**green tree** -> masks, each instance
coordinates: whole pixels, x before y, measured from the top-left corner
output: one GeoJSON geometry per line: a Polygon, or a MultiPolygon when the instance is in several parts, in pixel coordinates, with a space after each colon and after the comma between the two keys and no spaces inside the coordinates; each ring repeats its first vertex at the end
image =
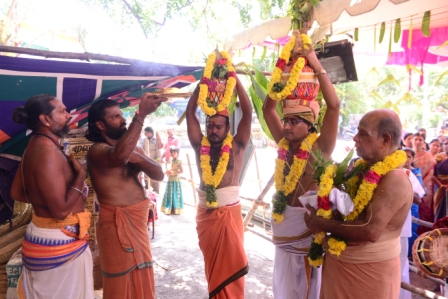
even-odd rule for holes
{"type": "Polygon", "coordinates": [[[230,0],[161,0],[157,1],[135,0],[82,0],[87,6],[101,6],[108,12],[110,16],[124,25],[137,24],[143,32],[146,38],[151,38],[157,35],[157,32],[170,20],[178,20],[181,18],[187,18],[192,29],[197,31],[201,31],[206,34],[211,38],[216,38],[216,28],[225,29],[227,22],[239,22],[245,27],[250,26],[255,18],[253,11],[259,11],[259,18],[266,19],[272,16],[272,11],[276,9],[282,11],[286,11],[284,0],[248,0],[244,1],[230,0]],[[235,19],[233,15],[239,15],[239,20],[235,19]],[[221,26],[211,26],[216,24],[217,20],[221,26]]]}

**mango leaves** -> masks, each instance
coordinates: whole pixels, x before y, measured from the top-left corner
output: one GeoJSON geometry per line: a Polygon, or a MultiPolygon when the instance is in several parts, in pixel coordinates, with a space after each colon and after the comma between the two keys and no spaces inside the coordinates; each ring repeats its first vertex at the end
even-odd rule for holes
{"type": "MultiPolygon", "coordinates": [[[[246,68],[246,73],[250,78],[252,84],[249,89],[249,94],[251,99],[257,116],[264,133],[273,141],[273,137],[268,127],[264,118],[262,108],[267,94],[267,90],[269,82],[267,78],[258,70],[252,67],[253,73],[247,64],[243,64],[246,68]]],[[[282,119],[281,107],[277,106],[277,113],[280,109],[280,113],[279,115],[282,119]]]]}

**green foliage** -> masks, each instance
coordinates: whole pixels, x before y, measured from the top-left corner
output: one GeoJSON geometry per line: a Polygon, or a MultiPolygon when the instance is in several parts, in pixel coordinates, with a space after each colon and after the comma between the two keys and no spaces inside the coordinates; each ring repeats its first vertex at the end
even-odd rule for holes
{"type": "MultiPolygon", "coordinates": [[[[291,17],[291,24],[292,30],[303,28],[304,24],[310,19],[310,14],[313,7],[318,5],[322,0],[290,0],[289,10],[288,13],[291,17]]],[[[312,24],[308,24],[310,28],[312,24]]]]}
{"type": "MultiPolygon", "coordinates": [[[[209,29],[209,20],[216,20],[219,22],[226,17],[228,21],[230,16],[221,14],[223,5],[234,9],[235,13],[239,15],[239,22],[246,28],[252,25],[253,18],[253,12],[258,5],[260,9],[260,19],[266,19],[271,17],[272,8],[281,9],[285,0],[250,0],[246,1],[228,0],[209,0],[205,1],[183,0],[163,0],[157,1],[135,0],[80,0],[90,7],[98,6],[104,8],[112,18],[121,24],[129,26],[135,24],[139,26],[147,38],[151,38],[155,36],[167,21],[183,18],[187,20],[194,31],[202,31],[211,38],[216,38],[216,33],[209,29]]],[[[230,12],[227,8],[225,11],[230,12]]]]}

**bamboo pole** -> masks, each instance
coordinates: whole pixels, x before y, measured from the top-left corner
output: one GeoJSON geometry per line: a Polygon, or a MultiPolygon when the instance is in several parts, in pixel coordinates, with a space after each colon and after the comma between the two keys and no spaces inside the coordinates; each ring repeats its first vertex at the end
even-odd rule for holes
{"type": "Polygon", "coordinates": [[[245,229],[247,229],[247,225],[255,213],[256,210],[259,205],[262,204],[263,200],[264,197],[274,183],[274,176],[271,176],[271,177],[264,188],[260,194],[254,202],[251,208],[245,218],[243,224],[245,229]]]}
{"type": "Polygon", "coordinates": [[[410,264],[409,267],[410,271],[416,273],[422,277],[432,281],[441,285],[445,286],[445,281],[441,279],[435,278],[427,275],[423,273],[415,266],[410,264]]]}
{"type": "MultiPolygon", "coordinates": [[[[149,146],[149,142],[148,137],[147,139],[145,135],[144,145],[144,149],[146,156],[150,157],[149,146]]],[[[146,182],[147,189],[150,190],[151,186],[150,183],[151,179],[144,173],[144,179],[146,182]]]]}
{"type": "Polygon", "coordinates": [[[189,168],[191,183],[193,191],[194,201],[195,207],[197,207],[197,197],[196,188],[193,176],[192,169],[190,161],[189,155],[188,153],[186,154],[189,168]]]}
{"type": "Polygon", "coordinates": [[[259,173],[259,170],[257,156],[256,151],[255,149],[254,153],[256,168],[257,178],[259,186],[259,190],[260,192],[262,191],[262,187],[259,173]]]}
{"type": "Polygon", "coordinates": [[[403,282],[401,282],[401,288],[406,290],[410,292],[418,295],[424,298],[435,299],[448,299],[448,298],[436,294],[430,291],[416,287],[416,286],[403,282]]]}

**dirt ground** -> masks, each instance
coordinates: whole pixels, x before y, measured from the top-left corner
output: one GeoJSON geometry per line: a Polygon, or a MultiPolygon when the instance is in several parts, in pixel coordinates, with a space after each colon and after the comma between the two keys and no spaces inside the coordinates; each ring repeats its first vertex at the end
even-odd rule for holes
{"type": "MultiPolygon", "coordinates": [[[[202,253],[199,248],[195,220],[196,209],[190,206],[185,206],[184,215],[166,215],[160,211],[159,205],[159,218],[156,222],[155,231],[155,238],[151,240],[152,251],[155,267],[156,299],[179,298],[208,298],[207,285],[204,273],[204,266],[202,253]]],[[[245,298],[252,299],[258,299],[273,298],[271,284],[273,265],[274,247],[272,243],[250,232],[245,232],[245,249],[248,257],[250,270],[245,277],[245,298]]],[[[157,199],[160,206],[161,199],[157,199]]]]}

